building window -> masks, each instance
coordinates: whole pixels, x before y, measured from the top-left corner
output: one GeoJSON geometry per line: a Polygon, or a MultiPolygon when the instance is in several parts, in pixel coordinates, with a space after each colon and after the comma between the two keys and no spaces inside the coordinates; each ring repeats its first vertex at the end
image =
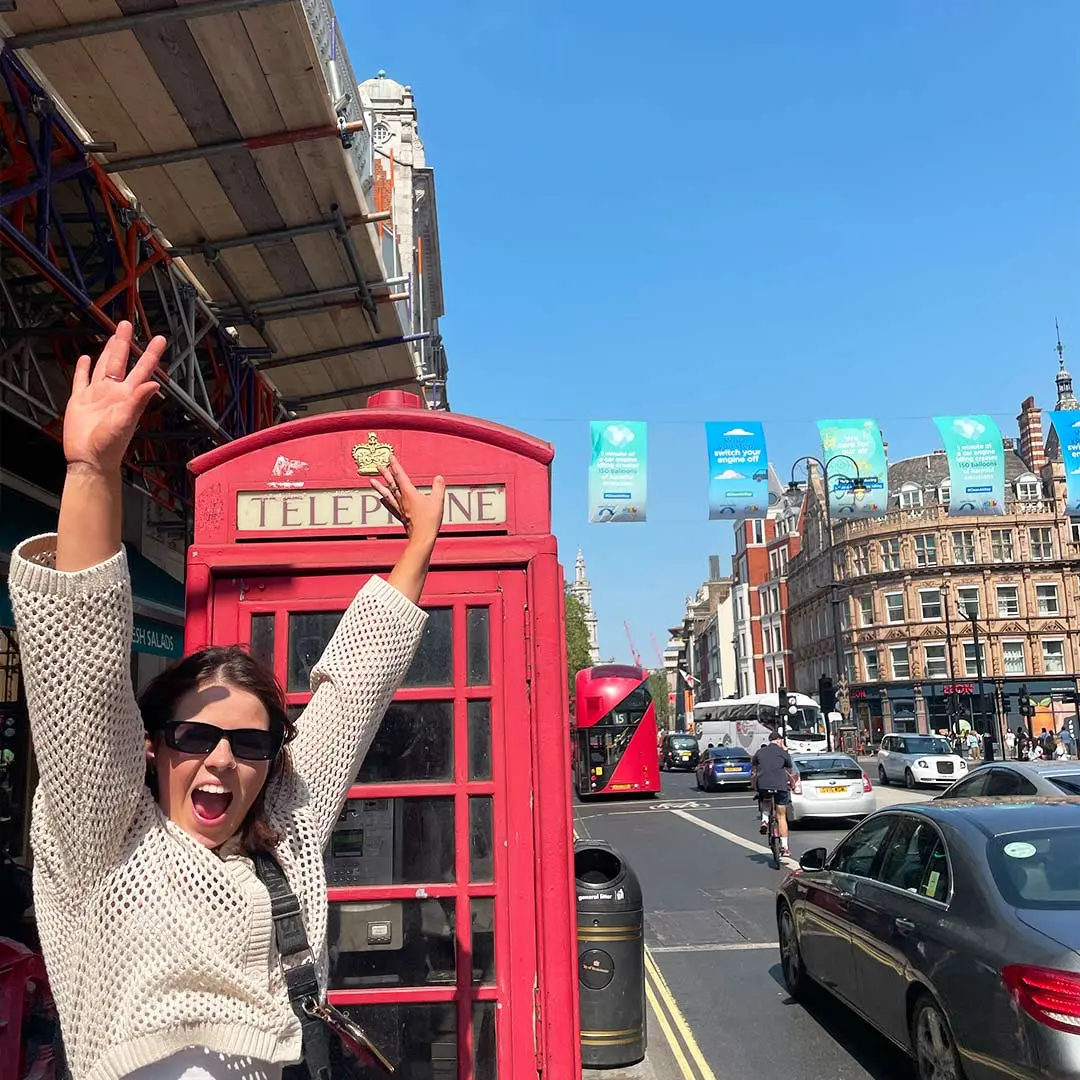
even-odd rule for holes
{"type": "Polygon", "coordinates": [[[972,564],[976,562],[975,532],[971,531],[952,532],[953,564],[972,564]]]}
{"type": "Polygon", "coordinates": [[[886,618],[888,623],[904,623],[906,615],[905,610],[904,594],[900,592],[894,593],[886,593],[884,596],[886,608],[886,618]]]}
{"type": "Polygon", "coordinates": [[[782,658],[778,658],[776,662],[776,677],[780,686],[786,686],[786,672],[784,662],[782,658]]]}
{"type": "Polygon", "coordinates": [[[945,678],[947,671],[947,667],[944,644],[924,645],[925,665],[925,678],[945,678]]]}
{"type": "Polygon", "coordinates": [[[979,587],[959,587],[957,591],[957,608],[960,615],[969,618],[981,616],[979,587]]]}
{"type": "Polygon", "coordinates": [[[981,667],[982,672],[986,674],[985,657],[985,643],[980,641],[977,655],[975,644],[971,642],[963,643],[965,674],[970,677],[978,676],[981,667]]]}
{"type": "Polygon", "coordinates": [[[874,625],[873,600],[872,595],[866,595],[858,598],[859,610],[859,625],[863,627],[869,627],[874,625]]]}
{"type": "Polygon", "coordinates": [[[933,621],[942,619],[942,608],[941,593],[939,589],[924,589],[919,592],[920,598],[921,616],[923,621],[933,621]]]}
{"type": "Polygon", "coordinates": [[[883,570],[888,571],[901,570],[900,542],[898,538],[880,541],[880,551],[883,570]]]}
{"type": "Polygon", "coordinates": [[[1041,642],[1042,652],[1043,670],[1045,674],[1063,674],[1065,671],[1064,640],[1044,640],[1041,642]]]}
{"type": "Polygon", "coordinates": [[[920,567],[937,566],[937,557],[936,536],[932,534],[920,534],[915,537],[916,564],[920,567]]]}
{"type": "Polygon", "coordinates": [[[855,571],[856,575],[865,575],[870,573],[870,552],[869,545],[865,544],[857,545],[854,551],[855,563],[855,571]]]}
{"type": "Polygon", "coordinates": [[[764,521],[761,519],[753,519],[753,543],[759,545],[764,543],[764,521]]]}
{"type": "Polygon", "coordinates": [[[997,586],[997,612],[999,617],[1014,617],[1019,615],[1018,586],[997,586]]]}
{"type": "Polygon", "coordinates": [[[371,133],[372,140],[376,146],[382,146],[391,138],[391,131],[388,125],[382,121],[378,121],[372,126],[371,133]]]}
{"type": "Polygon", "coordinates": [[[1050,528],[1040,528],[1030,528],[1031,560],[1048,560],[1053,559],[1053,549],[1052,532],[1050,528]]]}
{"type": "Polygon", "coordinates": [[[865,681],[871,682],[875,682],[879,681],[879,668],[878,655],[875,649],[862,650],[862,656],[865,674],[865,681]]]}
{"type": "Polygon", "coordinates": [[[1049,616],[1059,614],[1058,588],[1056,584],[1037,584],[1036,589],[1037,609],[1039,616],[1049,616]]]}
{"type": "Polygon", "coordinates": [[[774,629],[775,639],[775,652],[782,652],[784,647],[782,637],[782,632],[781,625],[777,624],[774,629]]]}
{"type": "Polygon", "coordinates": [[[769,654],[773,652],[771,627],[767,626],[763,627],[764,649],[765,653],[769,654]]]}
{"type": "Polygon", "coordinates": [[[1037,501],[1041,498],[1042,490],[1042,484],[1036,477],[1028,475],[1020,478],[1016,485],[1016,492],[1018,500],[1028,502],[1037,501]]]}
{"type": "Polygon", "coordinates": [[[909,651],[906,645],[894,646],[889,647],[892,676],[894,680],[904,680],[910,678],[910,666],[909,651]]]}
{"type": "Polygon", "coordinates": [[[923,490],[913,483],[904,483],[901,488],[898,497],[900,507],[906,509],[918,508],[923,506],[923,490]]]}
{"type": "Polygon", "coordinates": [[[839,602],[841,622],[841,627],[844,631],[850,628],[850,613],[849,598],[844,598],[839,602]]]}
{"type": "Polygon", "coordinates": [[[944,506],[948,506],[951,499],[951,483],[947,481],[938,488],[938,503],[944,506]]]}
{"type": "Polygon", "coordinates": [[[1005,675],[1026,675],[1026,666],[1024,646],[1024,641],[1004,641],[1002,646],[1005,675]]]}
{"type": "Polygon", "coordinates": [[[992,558],[994,562],[1012,561],[1014,556],[1013,532],[1009,529],[996,529],[991,531],[991,538],[992,558]]]}
{"type": "Polygon", "coordinates": [[[855,660],[853,652],[844,652],[844,657],[845,675],[849,681],[856,681],[857,677],[855,669],[855,660]]]}
{"type": "Polygon", "coordinates": [[[1070,534],[1072,543],[1080,543],[1080,520],[1072,519],[1070,522],[1070,534]]]}

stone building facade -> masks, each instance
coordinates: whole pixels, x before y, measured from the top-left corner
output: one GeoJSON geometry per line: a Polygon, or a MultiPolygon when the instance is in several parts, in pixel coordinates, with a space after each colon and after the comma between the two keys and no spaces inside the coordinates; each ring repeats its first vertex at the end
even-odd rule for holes
{"type": "MultiPolygon", "coordinates": [[[[833,620],[834,604],[840,623],[844,673],[850,685],[851,720],[875,744],[885,732],[946,730],[963,721],[982,731],[1004,722],[1014,729],[1021,723],[1016,700],[1024,684],[1040,710],[1034,726],[1059,726],[1073,713],[1080,659],[1080,525],[1065,515],[1065,477],[1054,437],[1043,439],[1041,412],[1029,397],[1018,415],[1019,440],[1005,439],[1007,495],[1004,515],[971,517],[948,514],[949,474],[946,453],[939,451],[894,462],[889,466],[889,510],[884,518],[835,523],[832,546],[826,534],[821,476],[810,476],[802,550],[790,566],[788,615],[797,687],[816,686],[820,675],[838,675],[833,620]],[[975,635],[979,638],[984,696],[980,698],[975,635]],[[836,588],[834,594],[829,561],[835,566],[836,588]]],[[[1070,378],[1062,363],[1058,376],[1058,408],[1078,408],[1070,378]]]]}
{"type": "Polygon", "coordinates": [[[598,639],[598,619],[592,607],[592,593],[591,584],[587,576],[583,551],[579,548],[576,559],[574,580],[568,587],[570,593],[576,597],[582,607],[589,638],[590,661],[594,666],[600,662],[600,653],[598,639]]]}

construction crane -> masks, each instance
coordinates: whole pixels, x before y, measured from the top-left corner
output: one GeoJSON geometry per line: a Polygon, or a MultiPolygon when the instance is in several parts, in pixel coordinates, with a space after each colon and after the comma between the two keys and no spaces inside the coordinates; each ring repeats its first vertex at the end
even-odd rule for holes
{"type": "Polygon", "coordinates": [[[651,633],[651,639],[658,661],[660,670],[664,670],[665,666],[664,657],[654,633],[651,633]]]}
{"type": "Polygon", "coordinates": [[[635,646],[631,631],[628,622],[624,620],[624,626],[634,663],[639,668],[643,667],[641,658],[635,646]]]}

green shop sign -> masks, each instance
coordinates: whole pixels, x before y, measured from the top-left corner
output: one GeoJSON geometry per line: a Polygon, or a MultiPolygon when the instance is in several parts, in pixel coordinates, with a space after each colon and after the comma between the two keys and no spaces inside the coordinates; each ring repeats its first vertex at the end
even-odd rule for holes
{"type": "Polygon", "coordinates": [[[183,628],[136,615],[134,619],[132,642],[132,651],[154,654],[178,659],[183,653],[183,628]]]}

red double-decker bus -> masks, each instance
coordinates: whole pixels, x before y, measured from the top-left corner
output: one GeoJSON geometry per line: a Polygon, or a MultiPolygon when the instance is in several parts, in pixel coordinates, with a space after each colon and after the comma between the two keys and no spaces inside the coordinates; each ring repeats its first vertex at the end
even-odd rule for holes
{"type": "Polygon", "coordinates": [[[639,667],[624,665],[601,665],[579,671],[576,677],[573,737],[574,776],[578,795],[583,797],[612,794],[656,792],[661,787],[656,712],[649,688],[648,673],[639,667]]]}

